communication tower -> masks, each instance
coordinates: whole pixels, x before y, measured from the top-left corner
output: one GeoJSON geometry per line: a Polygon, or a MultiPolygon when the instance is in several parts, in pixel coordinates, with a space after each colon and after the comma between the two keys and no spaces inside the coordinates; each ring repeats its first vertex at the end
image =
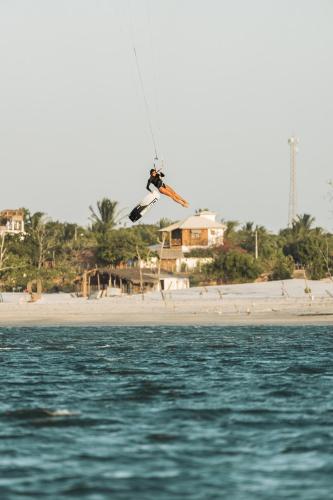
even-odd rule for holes
{"type": "Polygon", "coordinates": [[[290,187],[289,202],[288,225],[290,227],[292,226],[292,222],[295,220],[297,213],[297,201],[296,178],[296,156],[298,149],[299,139],[293,136],[288,139],[288,143],[290,148],[290,187]]]}

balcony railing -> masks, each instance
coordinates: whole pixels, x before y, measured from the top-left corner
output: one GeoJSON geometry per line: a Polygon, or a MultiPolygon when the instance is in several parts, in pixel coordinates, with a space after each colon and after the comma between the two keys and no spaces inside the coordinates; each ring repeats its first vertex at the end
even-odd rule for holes
{"type": "Polygon", "coordinates": [[[178,239],[171,239],[171,246],[180,246],[182,245],[182,241],[181,238],[176,238],[178,239]]]}

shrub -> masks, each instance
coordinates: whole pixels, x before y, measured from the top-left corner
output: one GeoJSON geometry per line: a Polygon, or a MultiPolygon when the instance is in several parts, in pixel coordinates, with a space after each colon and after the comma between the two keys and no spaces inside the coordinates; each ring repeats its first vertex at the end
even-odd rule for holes
{"type": "Polygon", "coordinates": [[[295,265],[293,260],[291,256],[283,256],[283,255],[278,257],[270,274],[269,275],[269,280],[283,280],[292,278],[293,273],[295,265]]]}
{"type": "Polygon", "coordinates": [[[251,255],[237,251],[231,251],[226,253],[222,252],[216,257],[212,263],[206,266],[206,271],[209,276],[218,280],[221,279],[226,282],[244,282],[253,281],[262,273],[262,268],[258,261],[251,255]]]}

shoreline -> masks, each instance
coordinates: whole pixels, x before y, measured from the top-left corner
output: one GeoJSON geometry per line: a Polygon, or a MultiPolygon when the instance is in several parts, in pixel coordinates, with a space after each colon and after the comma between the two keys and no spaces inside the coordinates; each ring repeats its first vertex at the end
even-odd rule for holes
{"type": "Polygon", "coordinates": [[[290,318],[292,317],[276,318],[256,318],[240,320],[241,319],[226,318],[225,320],[215,321],[213,319],[210,321],[205,318],[199,318],[194,321],[187,317],[183,318],[178,318],[178,321],[165,321],[153,322],[136,320],[132,322],[114,319],[109,321],[98,321],[92,320],[84,322],[68,320],[62,322],[57,319],[43,320],[35,319],[21,322],[15,321],[6,321],[0,323],[0,328],[43,328],[47,327],[54,328],[67,327],[88,328],[94,327],[98,328],[103,327],[158,327],[162,326],[169,327],[193,326],[202,327],[217,326],[226,327],[257,326],[282,326],[280,327],[289,326],[301,327],[304,326],[333,326],[333,320],[325,317],[319,318],[309,318],[305,321],[300,321],[298,317],[290,318]]]}
{"type": "Polygon", "coordinates": [[[284,282],[272,282],[192,288],[164,293],[164,300],[159,292],[145,294],[143,301],[141,295],[110,297],[99,299],[86,299],[74,297],[70,294],[45,294],[40,301],[28,303],[24,294],[8,293],[2,294],[4,302],[0,303],[0,327],[25,326],[153,326],[159,325],[163,326],[192,325],[202,326],[273,325],[310,325],[314,324],[333,325],[333,285],[332,281],[308,282],[312,294],[304,294],[304,280],[289,280],[284,282]]]}

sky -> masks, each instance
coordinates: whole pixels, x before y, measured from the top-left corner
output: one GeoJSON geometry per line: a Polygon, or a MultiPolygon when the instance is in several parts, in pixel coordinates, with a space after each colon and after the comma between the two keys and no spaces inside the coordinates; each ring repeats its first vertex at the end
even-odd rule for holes
{"type": "Polygon", "coordinates": [[[275,232],[288,224],[289,154],[288,137],[295,134],[300,140],[297,158],[297,213],[311,213],[326,230],[333,231],[333,204],[329,182],[333,177],[332,131],[333,127],[333,0],[56,0],[0,0],[0,168],[1,174],[0,209],[26,207],[33,212],[39,210],[58,220],[88,224],[89,207],[105,196],[117,201],[126,214],[146,194],[145,187],[154,156],[154,147],[149,127],[150,119],[159,157],[163,161],[166,182],[190,202],[190,209],[185,209],[165,197],[148,214],[144,222],[153,223],[164,217],[174,220],[185,218],[201,207],[217,211],[219,219],[256,222],[275,232]],[[143,95],[134,54],[134,46],[144,86],[143,95]],[[146,112],[144,94],[148,104],[149,116],[146,112]]]}

